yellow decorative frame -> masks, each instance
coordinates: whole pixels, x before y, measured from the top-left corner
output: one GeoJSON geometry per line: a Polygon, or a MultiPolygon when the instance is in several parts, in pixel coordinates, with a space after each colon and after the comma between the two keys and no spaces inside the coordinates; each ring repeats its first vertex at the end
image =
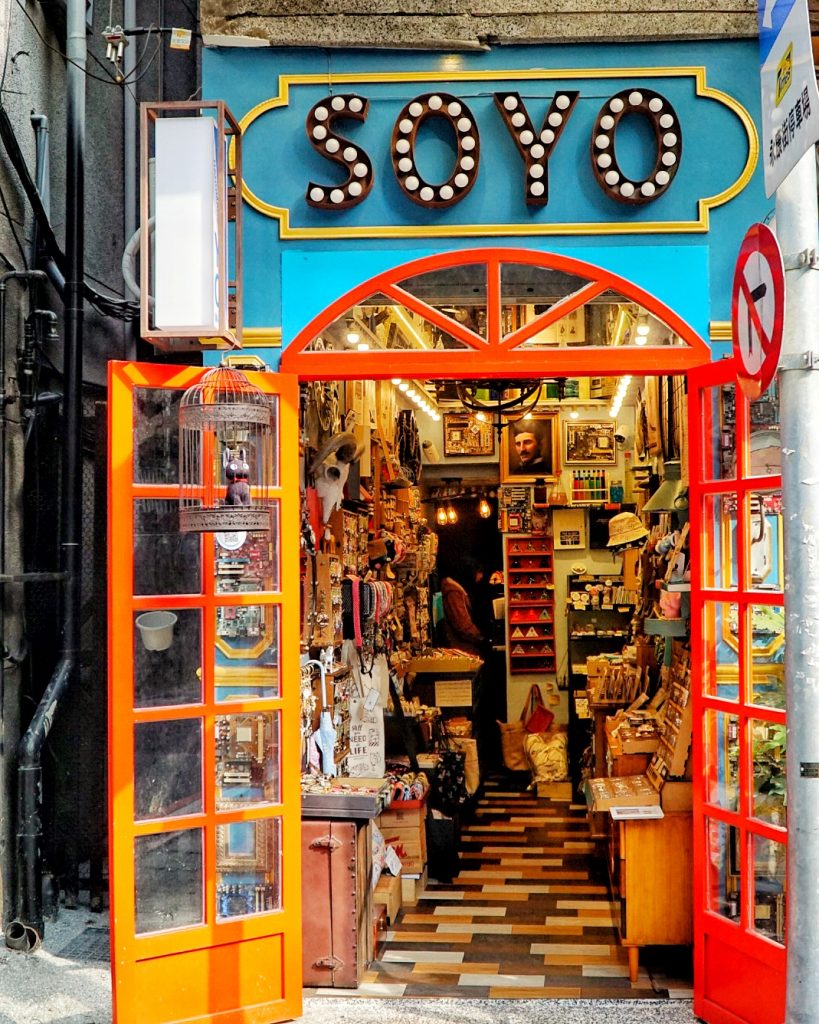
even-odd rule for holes
{"type": "Polygon", "coordinates": [[[480,71],[442,71],[387,73],[352,73],[334,74],[331,82],[327,74],[305,74],[279,75],[279,94],[256,105],[239,122],[244,135],[256,120],[268,111],[289,105],[290,86],[331,84],[335,86],[367,83],[524,81],[556,79],[589,79],[667,77],[693,77],[696,96],[712,99],[727,106],[741,121],[748,139],[748,157],[739,178],[718,194],[698,200],[698,218],[692,221],[664,221],[549,224],[539,222],[519,224],[407,225],[367,225],[336,227],[297,227],[290,225],[290,208],[273,205],[260,199],[243,179],[242,192],[244,200],[255,210],[278,221],[280,239],[312,239],[475,237],[684,233],[708,232],[711,210],[731,200],[745,188],[753,174],[759,155],[759,138],[751,115],[737,100],[720,90],[707,86],[705,66],[680,67],[575,69],[527,69],[480,71]]]}

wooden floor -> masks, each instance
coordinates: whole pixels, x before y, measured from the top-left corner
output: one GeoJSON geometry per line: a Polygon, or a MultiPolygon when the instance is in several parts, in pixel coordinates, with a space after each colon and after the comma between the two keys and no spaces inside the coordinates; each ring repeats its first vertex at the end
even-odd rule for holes
{"type": "MultiPolygon", "coordinates": [[[[363,996],[510,998],[626,998],[691,997],[690,981],[674,981],[642,963],[637,983],[629,982],[625,950],[618,945],[615,923],[618,909],[610,900],[602,856],[595,857],[584,806],[535,798],[531,793],[516,791],[507,780],[488,780],[473,817],[462,828],[460,870],[449,885],[431,881],[415,907],[405,907],[389,931],[380,959],[372,964],[356,994],[363,996]]],[[[661,965],[684,969],[688,956],[676,952],[661,965]]],[[[340,995],[340,990],[322,989],[317,992],[340,995]]]]}

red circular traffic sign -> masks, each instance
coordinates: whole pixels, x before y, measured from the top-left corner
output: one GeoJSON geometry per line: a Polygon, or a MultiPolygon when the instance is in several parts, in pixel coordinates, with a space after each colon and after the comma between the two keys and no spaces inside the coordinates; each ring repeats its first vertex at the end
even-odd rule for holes
{"type": "Polygon", "coordinates": [[[732,297],[732,320],[733,352],[738,364],[738,380],[745,394],[751,399],[757,398],[765,391],[775,375],[780,355],[783,334],[785,303],[784,265],[778,242],[772,231],[764,224],[755,224],[747,231],[740,248],[734,275],[732,297]]]}

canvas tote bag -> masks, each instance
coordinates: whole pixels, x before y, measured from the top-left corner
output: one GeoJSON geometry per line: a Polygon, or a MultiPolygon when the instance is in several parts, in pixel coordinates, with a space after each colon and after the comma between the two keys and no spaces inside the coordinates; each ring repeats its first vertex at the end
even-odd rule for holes
{"type": "MultiPolygon", "coordinates": [[[[542,696],[538,684],[533,684],[528,693],[518,720],[506,723],[498,721],[501,734],[502,755],[505,767],[511,771],[525,771],[530,769],[524,750],[524,739],[528,732],[527,728],[530,722],[534,723],[533,716],[538,708],[542,709],[546,714],[550,714],[544,706],[542,696]]],[[[548,728],[549,722],[542,728],[548,728]]]]}

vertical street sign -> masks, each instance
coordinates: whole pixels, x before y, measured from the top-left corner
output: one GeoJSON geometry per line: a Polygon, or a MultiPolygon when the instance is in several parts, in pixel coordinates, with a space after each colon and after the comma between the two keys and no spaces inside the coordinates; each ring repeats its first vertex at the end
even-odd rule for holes
{"type": "Polygon", "coordinates": [[[762,124],[762,151],[766,195],[771,196],[803,155],[819,138],[819,94],[816,83],[808,15],[807,0],[758,0],[761,76],[762,124]]]}

